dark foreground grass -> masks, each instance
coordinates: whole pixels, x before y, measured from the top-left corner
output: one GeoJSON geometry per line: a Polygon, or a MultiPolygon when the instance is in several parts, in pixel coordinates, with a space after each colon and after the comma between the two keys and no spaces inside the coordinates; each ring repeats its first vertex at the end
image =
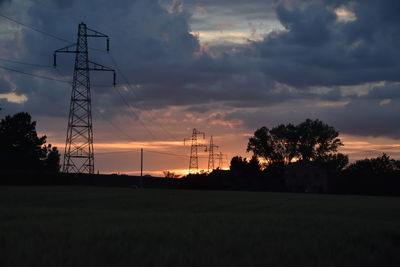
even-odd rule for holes
{"type": "Polygon", "coordinates": [[[145,190],[87,187],[0,187],[0,266],[400,266],[400,198],[345,196],[272,193],[145,190]]]}

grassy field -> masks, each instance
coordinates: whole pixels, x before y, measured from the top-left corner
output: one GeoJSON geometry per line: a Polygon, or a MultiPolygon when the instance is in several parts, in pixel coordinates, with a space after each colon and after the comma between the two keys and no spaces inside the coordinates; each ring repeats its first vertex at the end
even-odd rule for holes
{"type": "Polygon", "coordinates": [[[400,198],[318,195],[275,193],[186,191],[85,187],[0,187],[0,266],[269,266],[400,266],[400,198]]]}

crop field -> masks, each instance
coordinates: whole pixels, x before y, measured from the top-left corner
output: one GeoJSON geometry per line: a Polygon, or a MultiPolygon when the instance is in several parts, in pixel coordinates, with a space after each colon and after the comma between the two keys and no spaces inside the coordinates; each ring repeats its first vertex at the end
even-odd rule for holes
{"type": "Polygon", "coordinates": [[[8,187],[0,187],[0,266],[200,266],[400,266],[400,198],[249,192],[235,192],[114,188],[65,186],[61,187],[8,187]]]}

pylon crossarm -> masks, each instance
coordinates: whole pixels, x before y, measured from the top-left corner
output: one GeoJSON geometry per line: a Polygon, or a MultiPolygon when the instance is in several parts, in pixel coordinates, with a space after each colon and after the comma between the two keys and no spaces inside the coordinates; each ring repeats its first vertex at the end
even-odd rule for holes
{"type": "Polygon", "coordinates": [[[77,53],[76,45],[78,44],[74,43],[72,44],[67,46],[56,50],[55,49],[54,53],[77,53]],[[71,48],[73,48],[74,46],[74,50],[71,50],[71,48]]]}
{"type": "Polygon", "coordinates": [[[205,138],[205,133],[204,132],[196,131],[197,136],[198,135],[202,135],[204,140],[205,138]]]}
{"type": "Polygon", "coordinates": [[[92,29],[88,28],[86,28],[87,30],[86,35],[84,36],[89,37],[100,37],[107,38],[106,49],[107,53],[109,50],[109,36],[107,35],[92,29]]]}
{"type": "Polygon", "coordinates": [[[65,47],[55,50],[53,56],[53,65],[55,68],[57,64],[56,55],[58,53],[76,53],[78,52],[77,45],[76,43],[69,45],[65,47]],[[74,48],[72,51],[71,48],[74,48]]]}
{"type": "Polygon", "coordinates": [[[109,38],[109,36],[98,31],[88,28],[86,28],[87,30],[87,34],[84,36],[89,37],[100,37],[109,38]]]}
{"type": "Polygon", "coordinates": [[[207,146],[202,144],[198,144],[197,147],[202,147],[206,150],[204,151],[207,152],[207,146]]]}
{"type": "Polygon", "coordinates": [[[90,61],[88,61],[89,65],[89,67],[88,69],[92,71],[112,71],[113,73],[113,84],[115,87],[116,83],[116,73],[114,69],[110,68],[100,64],[90,61]]]}
{"type": "Polygon", "coordinates": [[[111,68],[105,66],[91,61],[89,61],[89,70],[96,71],[111,71],[115,72],[115,70],[111,68]]]}

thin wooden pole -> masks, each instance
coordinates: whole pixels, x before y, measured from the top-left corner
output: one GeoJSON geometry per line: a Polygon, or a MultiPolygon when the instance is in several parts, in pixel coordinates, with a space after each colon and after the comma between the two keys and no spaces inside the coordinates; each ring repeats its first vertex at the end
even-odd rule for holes
{"type": "Polygon", "coordinates": [[[140,183],[140,188],[143,188],[143,148],[141,148],[141,168],[140,183]]]}

